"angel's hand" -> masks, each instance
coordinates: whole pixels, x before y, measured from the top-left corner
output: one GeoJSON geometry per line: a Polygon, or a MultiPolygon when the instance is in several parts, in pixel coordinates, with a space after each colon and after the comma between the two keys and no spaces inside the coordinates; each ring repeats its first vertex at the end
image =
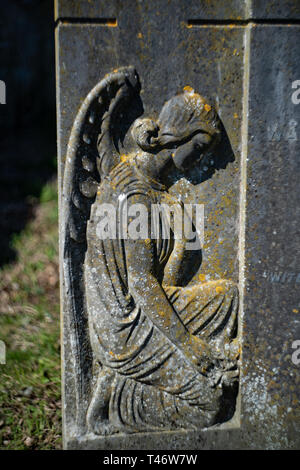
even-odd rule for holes
{"type": "Polygon", "coordinates": [[[238,340],[234,340],[221,346],[215,343],[210,344],[206,341],[194,335],[190,335],[185,341],[183,345],[185,354],[190,363],[202,374],[207,375],[209,371],[217,367],[223,374],[227,371],[231,372],[236,369],[237,363],[237,359],[239,355],[239,345],[238,340]]]}
{"type": "Polygon", "coordinates": [[[187,338],[183,343],[182,347],[186,357],[192,366],[199,372],[204,375],[207,375],[208,371],[218,365],[221,359],[215,350],[205,341],[196,336],[190,334],[187,338]]]}

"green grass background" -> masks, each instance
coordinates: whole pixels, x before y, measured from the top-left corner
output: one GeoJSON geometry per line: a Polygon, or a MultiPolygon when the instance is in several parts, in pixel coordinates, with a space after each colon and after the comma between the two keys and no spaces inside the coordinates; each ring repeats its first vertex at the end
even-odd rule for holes
{"type": "Polygon", "coordinates": [[[0,273],[0,339],[6,343],[6,364],[0,364],[0,449],[61,449],[61,404],[60,373],[59,301],[58,251],[58,236],[57,223],[58,215],[56,181],[52,181],[44,186],[34,205],[34,216],[22,232],[12,237],[12,247],[18,255],[15,262],[2,266],[0,273]]]}

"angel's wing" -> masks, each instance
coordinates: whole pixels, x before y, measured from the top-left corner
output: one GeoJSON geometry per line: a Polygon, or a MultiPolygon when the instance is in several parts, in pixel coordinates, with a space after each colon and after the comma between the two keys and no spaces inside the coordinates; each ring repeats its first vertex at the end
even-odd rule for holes
{"type": "Polygon", "coordinates": [[[118,143],[120,139],[115,122],[129,105],[130,101],[140,90],[138,75],[133,67],[124,67],[108,75],[93,88],[82,104],[75,119],[68,144],[65,166],[61,210],[61,223],[64,291],[63,307],[67,321],[67,334],[70,345],[74,374],[74,389],[76,397],[76,419],[77,425],[81,430],[85,425],[85,419],[90,389],[92,365],[92,353],[89,340],[85,299],[84,272],[83,268],[86,249],[86,227],[90,214],[90,210],[101,178],[107,175],[110,171],[119,161],[118,143]]]}

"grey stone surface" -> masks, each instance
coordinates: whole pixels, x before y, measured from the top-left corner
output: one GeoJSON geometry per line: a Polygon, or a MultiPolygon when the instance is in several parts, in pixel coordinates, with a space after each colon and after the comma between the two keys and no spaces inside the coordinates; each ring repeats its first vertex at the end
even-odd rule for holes
{"type": "Polygon", "coordinates": [[[245,399],[243,424],[251,431],[257,422],[265,437],[265,442],[285,448],[290,446],[293,441],[299,445],[299,367],[292,362],[292,343],[300,338],[299,305],[299,196],[299,171],[300,107],[292,103],[292,83],[300,74],[300,65],[295,45],[300,39],[300,26],[257,26],[251,30],[248,139],[247,170],[247,194],[245,240],[245,268],[246,286],[244,302],[243,359],[245,365],[244,390],[245,399]]]}
{"type": "Polygon", "coordinates": [[[245,19],[252,10],[253,17],[271,18],[297,18],[297,2],[281,2],[280,8],[285,8],[285,16],[268,1],[265,10],[253,2],[215,2],[214,11],[208,9],[213,2],[191,2],[183,7],[183,2],[129,2],[93,2],[72,2],[60,0],[57,6],[57,19],[77,18],[76,25],[66,20],[57,23],[58,131],[60,163],[59,174],[62,185],[67,144],[72,126],[80,104],[93,86],[107,73],[118,67],[131,64],[136,67],[141,78],[143,91],[142,96],[146,114],[156,118],[163,103],[186,85],[192,86],[215,105],[225,129],[220,167],[196,186],[189,186],[184,180],[174,187],[174,194],[180,194],[187,200],[205,204],[206,223],[202,265],[199,271],[199,280],[229,278],[239,283],[241,297],[240,320],[243,345],[240,392],[233,420],[214,429],[198,431],[178,431],[155,433],[122,434],[106,437],[91,435],[80,436],[74,434],[75,406],[74,376],[67,320],[66,290],[62,282],[64,389],[64,436],[66,448],[125,449],[280,448],[299,448],[299,369],[292,361],[292,343],[299,338],[297,284],[300,280],[297,269],[299,215],[296,208],[299,174],[299,147],[296,126],[291,121],[299,122],[299,110],[291,101],[291,82],[300,78],[296,47],[299,37],[298,26],[271,26],[216,24],[187,26],[187,19],[245,19]],[[85,18],[117,18],[117,26],[84,23],[85,18]]]}
{"type": "Polygon", "coordinates": [[[140,12],[147,12],[152,11],[159,16],[167,17],[171,21],[169,13],[172,8],[172,17],[182,21],[194,17],[198,19],[216,19],[220,20],[227,19],[240,19],[247,16],[247,1],[231,0],[222,1],[218,0],[191,0],[188,2],[183,2],[179,0],[166,1],[154,0],[150,2],[143,0],[133,2],[130,0],[123,0],[122,2],[99,0],[92,2],[88,2],[84,0],[56,0],[56,18],[80,18],[93,19],[117,17],[119,22],[129,13],[129,18],[132,18],[132,14],[140,12]]]}
{"type": "Polygon", "coordinates": [[[263,1],[259,0],[251,0],[250,6],[251,10],[251,17],[258,19],[264,19],[271,20],[269,19],[282,20],[288,19],[295,20],[300,19],[300,4],[298,1],[290,0],[267,0],[263,1]]]}
{"type": "MultiPolygon", "coordinates": [[[[161,15],[167,12],[171,4],[172,11],[175,17],[185,20],[189,19],[208,20],[239,20],[258,19],[273,20],[300,19],[300,3],[296,0],[228,0],[224,1],[216,0],[191,0],[187,2],[176,0],[162,2],[159,0],[152,0],[150,3],[145,0],[140,0],[137,4],[140,9],[154,8],[161,15]]],[[[85,0],[55,0],[56,6],[56,18],[78,18],[93,19],[110,18],[123,16],[126,11],[135,7],[130,0],[124,0],[120,3],[114,2],[107,2],[104,0],[99,0],[92,2],[88,2],[85,0]]]]}

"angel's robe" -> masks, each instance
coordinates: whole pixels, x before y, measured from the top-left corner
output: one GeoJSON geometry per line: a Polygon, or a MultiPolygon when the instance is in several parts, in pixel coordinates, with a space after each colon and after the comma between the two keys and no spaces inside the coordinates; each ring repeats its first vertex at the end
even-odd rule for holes
{"type": "MultiPolygon", "coordinates": [[[[116,238],[99,238],[97,231],[99,208],[101,204],[113,204],[118,221],[123,220],[124,200],[129,206],[132,199],[136,204],[140,197],[143,202],[148,201],[148,210],[152,204],[159,204],[165,188],[157,182],[148,179],[127,161],[116,166],[102,182],[93,205],[87,229],[87,251],[85,265],[85,274],[87,290],[87,305],[91,345],[95,356],[102,366],[114,371],[115,375],[109,406],[109,414],[112,421],[133,429],[146,430],[159,428],[170,429],[185,427],[201,427],[213,424],[224,411],[223,393],[221,387],[217,387],[213,381],[193,368],[180,350],[153,323],[147,316],[129,291],[126,255],[121,225],[117,223],[116,238]]],[[[221,280],[187,287],[172,286],[165,288],[166,295],[183,322],[191,333],[205,339],[209,342],[232,338],[236,333],[238,301],[238,290],[231,281],[221,280]]],[[[173,250],[172,238],[159,237],[150,241],[155,244],[158,269],[163,269],[173,250]]],[[[160,212],[159,231],[166,221],[160,212]]],[[[145,296],[148,288],[145,283],[145,296]]],[[[160,305],[153,305],[154,310],[160,305]]]]}

